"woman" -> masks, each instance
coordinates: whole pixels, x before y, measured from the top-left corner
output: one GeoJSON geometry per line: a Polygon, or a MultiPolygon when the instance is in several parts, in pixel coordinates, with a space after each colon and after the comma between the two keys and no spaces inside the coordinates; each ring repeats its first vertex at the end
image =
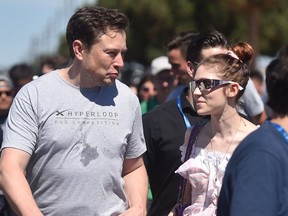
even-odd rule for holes
{"type": "MultiPolygon", "coordinates": [[[[233,152],[242,139],[257,128],[255,125],[240,116],[236,109],[237,102],[243,93],[249,78],[249,66],[243,60],[247,61],[251,59],[253,54],[253,50],[251,46],[245,43],[240,43],[236,54],[231,51],[227,54],[220,54],[208,57],[200,63],[196,71],[192,84],[193,98],[198,115],[211,115],[211,120],[203,126],[193,146],[191,156],[176,172],[187,179],[184,198],[184,204],[188,204],[182,215],[215,215],[218,198],[226,166],[233,152]],[[241,59],[237,58],[241,55],[241,59]]],[[[181,146],[182,156],[182,161],[186,150],[187,144],[192,130],[187,130],[185,137],[185,144],[181,146]]]]}
{"type": "Polygon", "coordinates": [[[156,92],[155,87],[153,77],[152,75],[144,75],[140,80],[139,84],[137,86],[137,94],[140,102],[145,101],[147,101],[153,97],[157,94],[157,90],[156,92]]]}

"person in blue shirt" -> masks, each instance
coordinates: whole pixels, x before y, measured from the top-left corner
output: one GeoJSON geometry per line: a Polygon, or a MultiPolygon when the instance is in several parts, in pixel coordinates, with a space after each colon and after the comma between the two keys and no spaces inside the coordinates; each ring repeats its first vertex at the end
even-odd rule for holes
{"type": "Polygon", "coordinates": [[[277,58],[268,65],[266,72],[266,84],[268,95],[268,104],[274,112],[273,117],[265,122],[261,127],[249,135],[238,145],[227,166],[218,203],[217,214],[219,216],[288,216],[288,137],[287,133],[288,129],[288,96],[286,92],[288,91],[288,63],[282,58],[277,58]]]}

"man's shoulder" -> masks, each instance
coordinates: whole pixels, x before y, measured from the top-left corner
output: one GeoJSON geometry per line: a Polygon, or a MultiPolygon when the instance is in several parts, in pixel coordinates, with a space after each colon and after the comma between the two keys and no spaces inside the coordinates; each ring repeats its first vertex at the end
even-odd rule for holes
{"type": "Polygon", "coordinates": [[[111,88],[112,87],[113,89],[113,86],[116,86],[117,90],[121,93],[124,94],[122,93],[126,94],[131,95],[138,97],[137,96],[134,92],[133,93],[129,86],[119,80],[116,79],[115,82],[115,84],[111,86],[107,86],[111,88]]]}
{"type": "Polygon", "coordinates": [[[269,153],[267,154],[275,155],[275,153],[283,150],[283,146],[282,144],[283,140],[280,135],[278,131],[269,123],[264,123],[264,124],[244,138],[237,148],[234,153],[236,155],[245,155],[249,153],[250,152],[255,151],[260,152],[258,151],[269,153]]]}
{"type": "Polygon", "coordinates": [[[138,105],[139,103],[140,105],[139,100],[136,94],[131,90],[129,86],[119,80],[116,79],[115,82],[115,84],[110,86],[106,86],[109,88],[106,88],[108,92],[112,92],[113,91],[117,92],[117,97],[118,97],[125,100],[125,102],[131,102],[138,105]]]}

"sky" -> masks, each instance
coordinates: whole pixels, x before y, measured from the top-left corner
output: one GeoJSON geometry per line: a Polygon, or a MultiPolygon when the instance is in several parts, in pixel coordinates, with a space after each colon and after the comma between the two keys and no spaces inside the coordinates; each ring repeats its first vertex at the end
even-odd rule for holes
{"type": "Polygon", "coordinates": [[[6,71],[15,64],[26,62],[31,62],[36,55],[45,52],[51,52],[55,51],[58,44],[58,41],[61,34],[65,34],[65,29],[68,21],[75,9],[84,4],[88,4],[96,0],[0,0],[0,46],[1,50],[0,55],[0,71],[6,71]]]}

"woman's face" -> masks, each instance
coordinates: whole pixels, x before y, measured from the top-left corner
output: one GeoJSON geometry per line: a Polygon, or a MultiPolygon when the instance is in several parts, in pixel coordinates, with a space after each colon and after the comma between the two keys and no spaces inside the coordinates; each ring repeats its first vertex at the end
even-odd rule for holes
{"type": "Polygon", "coordinates": [[[198,115],[216,115],[222,113],[227,105],[227,87],[230,83],[222,78],[219,72],[216,71],[216,67],[209,67],[204,65],[200,65],[195,74],[194,81],[192,81],[192,89],[193,97],[196,107],[198,115]]]}
{"type": "Polygon", "coordinates": [[[139,90],[139,91],[138,95],[141,101],[146,101],[150,99],[151,98],[156,95],[157,92],[156,91],[154,85],[151,81],[148,81],[144,83],[139,90]]]}

